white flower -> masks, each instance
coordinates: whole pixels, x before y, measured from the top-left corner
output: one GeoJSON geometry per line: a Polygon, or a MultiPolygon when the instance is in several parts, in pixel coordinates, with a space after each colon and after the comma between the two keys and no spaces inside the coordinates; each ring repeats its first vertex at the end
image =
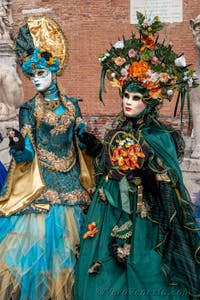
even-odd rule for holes
{"type": "Polygon", "coordinates": [[[128,74],[128,70],[130,66],[130,64],[126,65],[125,66],[125,67],[121,69],[120,74],[121,72],[121,75],[127,76],[128,74]]]}
{"type": "Polygon", "coordinates": [[[128,72],[126,68],[122,68],[120,74],[121,72],[121,75],[127,76],[128,74],[128,72]]]}
{"type": "Polygon", "coordinates": [[[150,70],[149,70],[145,73],[148,73],[146,74],[150,76],[150,78],[148,78],[145,80],[143,81],[146,82],[151,81],[155,83],[156,82],[157,82],[159,78],[159,74],[155,72],[153,72],[150,70]]]}
{"type": "Polygon", "coordinates": [[[102,58],[101,56],[99,59],[100,62],[103,62],[106,58],[110,56],[110,55],[107,51],[102,58]]]}
{"type": "Polygon", "coordinates": [[[126,141],[131,144],[133,144],[133,140],[131,138],[127,137],[126,136],[126,141]]]}
{"type": "Polygon", "coordinates": [[[184,56],[183,55],[181,56],[177,58],[176,58],[174,62],[177,67],[185,67],[186,65],[186,60],[184,56]]]}
{"type": "Polygon", "coordinates": [[[104,55],[104,57],[109,57],[110,55],[109,51],[108,53],[107,51],[104,55]]]}
{"type": "Polygon", "coordinates": [[[112,74],[111,72],[111,77],[114,78],[115,78],[116,74],[113,72],[112,74]]]}
{"type": "Polygon", "coordinates": [[[123,49],[124,47],[124,41],[122,40],[120,40],[114,44],[113,47],[117,49],[123,49]]]}
{"type": "Polygon", "coordinates": [[[173,90],[169,89],[171,90],[167,90],[167,94],[168,96],[172,96],[173,94],[173,90]]]}
{"type": "Polygon", "coordinates": [[[125,140],[121,140],[119,143],[119,145],[123,146],[125,144],[125,140]]]}
{"type": "Polygon", "coordinates": [[[149,26],[151,26],[153,24],[154,20],[155,19],[151,16],[147,16],[144,21],[144,23],[145,23],[149,26]]]}
{"type": "Polygon", "coordinates": [[[190,77],[187,82],[188,82],[189,87],[192,87],[193,83],[193,81],[192,77],[190,77]]]}

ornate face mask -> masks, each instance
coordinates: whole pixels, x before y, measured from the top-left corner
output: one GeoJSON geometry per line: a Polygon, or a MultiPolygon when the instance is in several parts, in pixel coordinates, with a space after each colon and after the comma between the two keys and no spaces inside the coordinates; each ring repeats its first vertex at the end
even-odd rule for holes
{"type": "Polygon", "coordinates": [[[52,80],[52,75],[51,71],[47,68],[43,69],[37,69],[33,70],[30,74],[29,73],[30,79],[37,90],[41,92],[46,90],[50,87],[52,80]]]}
{"type": "Polygon", "coordinates": [[[143,96],[141,93],[135,92],[130,92],[126,90],[123,96],[123,101],[122,99],[123,105],[123,111],[125,116],[130,118],[134,118],[135,117],[145,109],[146,105],[146,104],[143,103],[142,98],[143,100],[143,96]]]}

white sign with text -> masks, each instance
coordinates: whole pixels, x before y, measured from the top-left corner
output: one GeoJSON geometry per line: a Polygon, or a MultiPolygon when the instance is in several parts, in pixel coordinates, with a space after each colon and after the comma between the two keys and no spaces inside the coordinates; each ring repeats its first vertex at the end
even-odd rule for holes
{"type": "Polygon", "coordinates": [[[130,23],[132,24],[136,24],[137,22],[136,11],[138,11],[150,17],[159,16],[160,21],[166,23],[182,22],[183,20],[183,5],[182,0],[130,0],[130,23]]]}

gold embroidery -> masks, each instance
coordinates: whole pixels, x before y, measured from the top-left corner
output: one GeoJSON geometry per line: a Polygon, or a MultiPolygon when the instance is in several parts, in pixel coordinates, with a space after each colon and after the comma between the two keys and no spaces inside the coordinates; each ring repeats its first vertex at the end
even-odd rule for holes
{"type": "Polygon", "coordinates": [[[67,154],[67,157],[62,157],[60,158],[52,152],[50,152],[40,147],[42,146],[38,145],[37,151],[38,155],[38,158],[41,165],[49,169],[60,172],[67,172],[72,169],[76,162],[75,150],[73,144],[67,154]]]}
{"type": "Polygon", "coordinates": [[[66,201],[70,201],[71,203],[75,203],[76,201],[81,199],[87,202],[91,202],[91,200],[89,194],[84,190],[74,190],[74,191],[64,194],[59,195],[66,201]]]}
{"type": "Polygon", "coordinates": [[[57,134],[60,133],[65,132],[71,123],[74,118],[75,120],[75,112],[76,114],[75,108],[72,102],[66,100],[64,95],[61,94],[61,102],[66,109],[61,115],[57,115],[55,112],[51,111],[46,111],[45,108],[45,104],[44,106],[45,101],[40,93],[36,95],[35,106],[34,115],[37,121],[37,127],[38,129],[43,121],[55,127],[50,131],[52,135],[53,134],[57,134]]]}
{"type": "Polygon", "coordinates": [[[137,190],[138,188],[137,204],[137,214],[140,215],[141,218],[146,218],[148,215],[149,208],[147,204],[143,199],[143,187],[140,185],[138,185],[137,190]]]}
{"type": "Polygon", "coordinates": [[[61,200],[59,198],[58,192],[53,190],[48,190],[44,191],[38,199],[40,200],[42,199],[46,199],[44,198],[48,199],[49,202],[51,202],[51,204],[61,204],[61,200]]]}
{"type": "Polygon", "coordinates": [[[156,180],[158,181],[171,182],[171,181],[167,173],[167,172],[163,173],[157,173],[156,176],[156,180]]]}
{"type": "Polygon", "coordinates": [[[54,203],[60,204],[62,203],[61,199],[65,200],[63,201],[68,201],[72,203],[74,203],[80,200],[82,200],[89,203],[91,200],[87,192],[83,190],[76,190],[66,193],[64,193],[58,194],[58,192],[53,190],[45,190],[38,199],[41,200],[46,198],[51,204],[56,204],[54,203]]]}
{"type": "Polygon", "coordinates": [[[83,123],[83,119],[81,117],[77,117],[79,118],[76,118],[76,126],[77,128],[79,124],[82,123],[83,123]]]}
{"type": "Polygon", "coordinates": [[[46,100],[45,98],[44,104],[45,110],[49,111],[53,111],[58,108],[61,104],[60,100],[59,99],[57,100],[52,99],[54,100],[46,100]]]}

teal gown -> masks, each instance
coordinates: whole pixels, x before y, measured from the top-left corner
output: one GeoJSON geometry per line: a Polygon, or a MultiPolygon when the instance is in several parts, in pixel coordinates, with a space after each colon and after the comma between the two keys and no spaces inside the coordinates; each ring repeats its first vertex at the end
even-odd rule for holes
{"type": "Polygon", "coordinates": [[[83,230],[84,235],[81,240],[80,253],[75,273],[74,300],[128,300],[132,299],[151,300],[180,300],[192,299],[193,295],[200,297],[200,287],[199,280],[200,276],[199,253],[200,240],[197,233],[198,229],[193,216],[193,207],[188,194],[184,186],[178,160],[183,154],[183,140],[178,132],[144,115],[142,119],[128,120],[119,124],[116,130],[110,131],[107,135],[101,152],[96,159],[97,177],[99,177],[96,191],[92,200],[83,230]],[[116,146],[114,136],[120,137],[117,132],[130,132],[139,139],[145,154],[145,162],[137,172],[119,172],[111,161],[111,148],[116,146]],[[86,233],[92,229],[87,225],[94,223],[97,232],[91,236],[86,233]],[[141,200],[144,205],[141,210],[141,200]],[[140,196],[142,192],[142,201],[140,196]]]}
{"type": "MultiPolygon", "coordinates": [[[[81,114],[77,99],[62,95],[60,106],[54,111],[44,107],[44,101],[41,94],[37,94],[34,98],[25,103],[20,107],[19,118],[19,123],[21,131],[25,136],[26,147],[29,146],[29,150],[33,149],[35,157],[37,152],[39,169],[44,185],[44,189],[34,194],[33,198],[27,204],[19,193],[19,207],[10,213],[1,209],[4,203],[10,202],[13,187],[12,183],[14,179],[13,171],[16,166],[13,160],[8,171],[8,175],[0,193],[0,300],[47,300],[51,299],[68,300],[72,299],[72,288],[74,280],[74,271],[79,243],[79,238],[84,217],[84,208],[90,204],[90,196],[80,183],[80,171],[75,138],[77,126],[82,122],[81,114]],[[7,195],[7,200],[3,202],[4,196],[7,195]]],[[[28,190],[37,179],[32,177],[29,182],[25,181],[25,176],[21,173],[21,192],[28,190]]],[[[29,162],[19,162],[18,166],[22,172],[31,166],[29,162]]]]}

